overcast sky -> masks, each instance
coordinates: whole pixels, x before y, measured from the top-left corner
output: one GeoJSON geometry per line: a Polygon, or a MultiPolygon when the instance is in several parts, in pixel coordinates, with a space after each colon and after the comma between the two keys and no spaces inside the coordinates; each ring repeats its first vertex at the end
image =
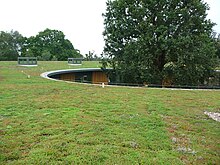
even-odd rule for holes
{"type": "MultiPolygon", "coordinates": [[[[34,36],[47,28],[59,30],[65,33],[67,39],[71,41],[75,48],[80,50],[82,54],[88,53],[88,51],[95,51],[95,53],[99,54],[103,51],[104,43],[102,33],[104,29],[102,13],[104,13],[106,8],[106,0],[0,0],[0,31],[6,31],[15,30],[19,31],[22,35],[27,37],[34,36]]],[[[210,6],[210,10],[208,13],[208,17],[214,22],[218,24],[214,29],[216,31],[220,34],[220,0],[205,0],[210,6]]]]}

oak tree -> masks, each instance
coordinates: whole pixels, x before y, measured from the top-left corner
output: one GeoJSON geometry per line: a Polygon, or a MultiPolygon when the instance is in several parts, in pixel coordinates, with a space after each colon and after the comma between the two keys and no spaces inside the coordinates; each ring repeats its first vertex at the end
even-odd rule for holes
{"type": "Polygon", "coordinates": [[[206,18],[206,12],[209,8],[208,5],[201,0],[193,0],[189,1],[185,0],[162,0],[158,1],[152,0],[107,0],[107,6],[106,13],[103,13],[105,29],[103,33],[105,41],[104,56],[106,57],[102,62],[104,68],[110,65],[117,74],[121,76],[121,81],[125,82],[138,83],[146,82],[150,84],[161,84],[164,80],[169,80],[171,84],[196,85],[203,83],[210,75],[215,66],[215,47],[211,38],[212,28],[214,24],[206,18]]]}

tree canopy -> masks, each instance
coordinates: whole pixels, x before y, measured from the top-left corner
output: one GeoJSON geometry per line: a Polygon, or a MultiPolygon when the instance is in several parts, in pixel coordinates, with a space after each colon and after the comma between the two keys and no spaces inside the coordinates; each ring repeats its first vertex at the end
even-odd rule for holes
{"type": "Polygon", "coordinates": [[[23,36],[17,31],[13,31],[7,32],[1,31],[0,34],[0,61],[5,61],[10,60],[8,61],[16,60],[19,55],[20,49],[21,49],[23,36]]]}
{"type": "Polygon", "coordinates": [[[67,60],[68,57],[81,57],[82,55],[75,49],[74,48],[71,42],[67,39],[65,39],[65,35],[62,31],[47,29],[43,31],[38,33],[39,34],[33,37],[27,38],[26,37],[24,44],[22,48],[22,56],[28,56],[32,55],[44,60],[50,60],[54,58],[58,60],[67,60]]]}
{"type": "Polygon", "coordinates": [[[162,0],[158,1],[150,0],[108,0],[106,12],[104,15],[103,13],[105,29],[103,33],[105,41],[104,55],[106,58],[102,61],[104,69],[109,64],[119,76],[120,75],[123,82],[160,84],[167,80],[172,84],[193,85],[197,85],[203,82],[210,76],[215,65],[215,48],[211,36],[213,24],[210,20],[206,19],[206,12],[209,8],[207,4],[200,0],[184,1],[186,0],[162,0]]]}
{"type": "Polygon", "coordinates": [[[24,37],[16,31],[6,32],[0,32],[0,61],[5,60],[17,60],[18,55],[25,56],[29,56],[38,57],[39,60],[67,60],[68,57],[82,57],[82,56],[78,50],[74,48],[74,47],[71,42],[67,39],[65,39],[65,35],[62,31],[47,29],[41,32],[40,32],[35,36],[28,37],[24,37]]]}
{"type": "Polygon", "coordinates": [[[217,57],[219,58],[220,61],[220,33],[217,35],[217,32],[216,35],[214,36],[215,44],[217,51],[216,51],[217,57]],[[217,37],[216,36],[217,36],[217,37]]]}

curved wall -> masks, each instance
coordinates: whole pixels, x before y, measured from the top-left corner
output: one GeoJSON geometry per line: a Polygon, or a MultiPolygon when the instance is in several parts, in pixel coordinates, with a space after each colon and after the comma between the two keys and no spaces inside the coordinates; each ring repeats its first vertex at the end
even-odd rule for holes
{"type": "Polygon", "coordinates": [[[49,79],[61,80],[66,81],[78,82],[85,83],[99,84],[103,83],[108,84],[109,80],[107,76],[102,70],[103,69],[97,68],[83,68],[81,69],[75,69],[59,70],[42,73],[41,76],[42,77],[49,79]]]}

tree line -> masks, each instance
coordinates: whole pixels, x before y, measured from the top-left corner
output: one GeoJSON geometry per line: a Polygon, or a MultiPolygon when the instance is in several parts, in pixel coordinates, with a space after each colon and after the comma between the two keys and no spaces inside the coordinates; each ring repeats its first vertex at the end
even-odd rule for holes
{"type": "Polygon", "coordinates": [[[44,31],[39,32],[36,36],[26,37],[22,36],[18,31],[13,31],[13,30],[9,32],[0,31],[0,61],[10,61],[17,60],[17,57],[20,56],[37,57],[39,61],[40,60],[47,60],[45,61],[54,60],[58,60],[60,61],[67,60],[68,57],[82,57],[79,50],[75,49],[71,42],[67,39],[65,39],[65,36],[63,32],[58,30],[45,29],[44,31]]]}
{"type": "Polygon", "coordinates": [[[111,66],[113,69],[110,74],[114,74],[120,77],[120,82],[131,83],[164,84],[198,85],[208,81],[214,70],[219,65],[220,51],[220,42],[219,38],[213,38],[213,31],[212,29],[215,24],[206,18],[209,7],[204,1],[198,0],[189,1],[183,0],[162,0],[158,1],[146,0],[108,0],[106,4],[107,6],[106,12],[103,14],[105,29],[103,33],[105,41],[105,45],[104,50],[102,63],[104,68],[111,66]]]}

